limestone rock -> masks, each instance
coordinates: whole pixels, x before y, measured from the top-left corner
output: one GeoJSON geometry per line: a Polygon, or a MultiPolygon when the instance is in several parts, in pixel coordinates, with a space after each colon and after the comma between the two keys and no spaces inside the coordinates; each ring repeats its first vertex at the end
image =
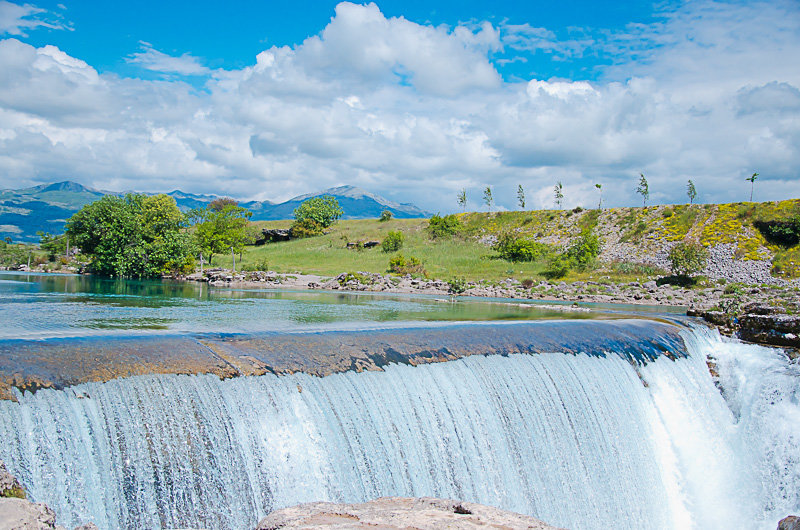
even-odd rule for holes
{"type": "Polygon", "coordinates": [[[434,498],[409,498],[387,497],[360,504],[340,504],[324,502],[308,503],[276,511],[261,520],[257,526],[257,530],[342,529],[379,528],[386,530],[413,528],[420,530],[495,528],[500,529],[526,529],[547,530],[555,528],[532,517],[477,504],[434,498]]]}
{"type": "Polygon", "coordinates": [[[800,530],[800,517],[792,515],[790,515],[781,520],[778,525],[778,530],[800,530]]]}
{"type": "Polygon", "coordinates": [[[0,459],[0,497],[25,497],[23,486],[18,481],[6,468],[4,462],[0,459]]]}
{"type": "Polygon", "coordinates": [[[55,512],[43,503],[33,503],[24,499],[14,498],[4,498],[0,500],[0,530],[63,530],[61,526],[56,526],[55,521],[55,512]]]}

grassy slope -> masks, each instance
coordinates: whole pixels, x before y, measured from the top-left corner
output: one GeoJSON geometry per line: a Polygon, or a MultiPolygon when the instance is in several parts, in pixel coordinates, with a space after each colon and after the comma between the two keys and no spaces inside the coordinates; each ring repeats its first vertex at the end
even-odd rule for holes
{"type": "MultiPolygon", "coordinates": [[[[788,249],[770,245],[752,225],[752,220],[781,218],[800,213],[800,199],[766,203],[740,203],[716,205],[674,205],[598,210],[571,211],[543,210],[522,212],[470,213],[460,216],[468,232],[465,237],[442,241],[431,241],[424,229],[428,225],[425,219],[392,220],[387,222],[372,220],[340,221],[324,236],[248,248],[242,263],[247,266],[268,264],[269,269],[281,272],[301,272],[330,276],[349,271],[385,272],[391,255],[376,248],[359,251],[345,249],[347,241],[381,240],[389,230],[399,230],[405,234],[405,244],[400,253],[421,259],[430,277],[444,279],[461,275],[470,280],[484,279],[494,281],[510,277],[538,279],[538,275],[545,267],[545,263],[511,263],[495,258],[495,253],[478,239],[505,231],[513,231],[525,236],[559,246],[565,245],[584,228],[593,227],[608,242],[630,244],[643,249],[654,249],[664,241],[676,241],[686,238],[696,239],[707,245],[732,242],[738,246],[737,256],[743,259],[772,259],[786,277],[800,277],[800,246],[788,249]]],[[[567,279],[597,279],[610,276],[619,281],[642,279],[646,271],[630,271],[608,268],[586,273],[571,273],[567,279]]],[[[257,224],[274,228],[287,228],[291,221],[271,221],[257,224]]],[[[231,256],[215,257],[214,264],[230,267],[231,256]]]]}

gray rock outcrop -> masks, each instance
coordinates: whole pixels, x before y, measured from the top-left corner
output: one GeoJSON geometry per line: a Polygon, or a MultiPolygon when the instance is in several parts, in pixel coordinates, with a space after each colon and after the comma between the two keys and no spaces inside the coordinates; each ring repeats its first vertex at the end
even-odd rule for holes
{"type": "Polygon", "coordinates": [[[360,504],[340,504],[324,502],[307,503],[273,512],[258,523],[257,530],[288,530],[380,528],[386,530],[414,528],[420,530],[497,528],[549,530],[555,528],[532,517],[482,505],[443,499],[386,497],[360,504]]]}

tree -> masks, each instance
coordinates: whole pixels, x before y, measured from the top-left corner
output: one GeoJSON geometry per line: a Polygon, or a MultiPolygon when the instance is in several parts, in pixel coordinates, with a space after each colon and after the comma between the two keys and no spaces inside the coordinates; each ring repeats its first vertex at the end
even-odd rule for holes
{"type": "Polygon", "coordinates": [[[490,211],[492,210],[493,202],[493,197],[491,189],[488,185],[484,191],[483,198],[484,202],[490,211]]]}
{"type": "Polygon", "coordinates": [[[697,195],[696,189],[694,184],[692,180],[688,180],[687,189],[687,195],[690,200],[690,204],[693,204],[693,202],[697,195]]]}
{"type": "Polygon", "coordinates": [[[596,190],[597,188],[599,192],[599,198],[598,209],[602,209],[602,185],[598,183],[596,183],[595,186],[596,190]]]}
{"type": "Polygon", "coordinates": [[[379,220],[381,222],[386,222],[391,220],[393,216],[393,213],[389,210],[383,210],[381,213],[379,220]]]}
{"type": "Polygon", "coordinates": [[[647,181],[643,173],[640,173],[640,177],[639,184],[635,192],[639,194],[643,197],[643,207],[646,207],[646,203],[649,198],[649,186],[647,181]]]}
{"type": "Polygon", "coordinates": [[[518,186],[517,195],[517,197],[520,208],[524,210],[525,208],[526,201],[525,200],[525,195],[523,187],[520,183],[518,186]]]}
{"type": "Polygon", "coordinates": [[[755,181],[759,175],[759,174],[754,172],[751,177],[746,178],[745,180],[751,182],[751,188],[750,201],[751,203],[753,199],[753,195],[754,183],[755,181]]]}
{"type": "Polygon", "coordinates": [[[252,212],[241,206],[234,200],[214,200],[205,208],[191,210],[188,215],[194,224],[194,235],[197,245],[210,265],[215,254],[220,254],[232,251],[240,254],[253,235],[247,229],[252,212]]]}
{"type": "Polygon", "coordinates": [[[563,188],[562,184],[559,180],[554,187],[554,196],[556,206],[560,211],[564,197],[563,192],[563,188]]]}
{"type": "Polygon", "coordinates": [[[462,211],[465,211],[467,202],[466,189],[462,188],[462,190],[458,193],[457,198],[458,204],[462,207],[462,211]]]}
{"type": "Polygon", "coordinates": [[[307,200],[302,203],[295,209],[293,213],[295,220],[291,229],[293,234],[297,237],[302,237],[318,235],[322,234],[323,230],[329,227],[341,217],[344,213],[336,198],[329,195],[318,197],[314,197],[307,200]]]}
{"type": "Polygon", "coordinates": [[[39,231],[36,233],[40,238],[40,249],[44,250],[47,253],[49,261],[55,261],[58,256],[62,256],[66,254],[66,233],[59,236],[49,234],[51,233],[39,231]]]}
{"type": "Polygon", "coordinates": [[[71,217],[66,223],[66,233],[75,246],[90,257],[92,270],[97,274],[121,277],[156,277],[168,272],[187,272],[194,267],[192,240],[185,229],[186,218],[177,207],[174,199],[166,195],[147,196],[138,194],[128,194],[124,197],[107,195],[96,201],[85,206],[71,217]]]}

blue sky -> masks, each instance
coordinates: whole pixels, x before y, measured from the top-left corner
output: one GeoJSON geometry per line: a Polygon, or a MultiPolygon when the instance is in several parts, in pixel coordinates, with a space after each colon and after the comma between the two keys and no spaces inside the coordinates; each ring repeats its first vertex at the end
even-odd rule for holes
{"type": "Polygon", "coordinates": [[[15,2],[0,0],[0,188],[11,188],[68,178],[101,189],[214,193],[243,198],[279,200],[341,184],[351,184],[435,211],[457,210],[456,193],[465,187],[471,208],[481,208],[482,188],[492,186],[499,207],[514,208],[517,185],[525,186],[531,207],[551,207],[553,184],[563,182],[566,206],[595,204],[597,183],[602,183],[608,206],[638,204],[635,188],[640,172],[648,177],[653,202],[685,202],[685,183],[692,178],[703,202],[739,201],[750,195],[746,177],[758,170],[756,200],[800,197],[800,7],[795,0],[657,2],[441,2],[391,1],[366,4],[342,2],[15,2]]]}
{"type": "MultiPolygon", "coordinates": [[[[101,72],[112,72],[127,76],[147,77],[147,73],[132,66],[124,59],[139,50],[141,41],[151,43],[154,48],[171,55],[191,54],[200,58],[211,68],[238,69],[252,64],[254,56],[268,46],[294,45],[317,33],[330,21],[338,1],[241,1],[222,3],[203,0],[159,2],[37,2],[37,6],[48,10],[72,31],[31,31],[26,41],[37,46],[53,44],[73,56],[82,58],[101,72]]],[[[666,12],[663,5],[658,10],[652,2],[602,2],[587,0],[567,0],[560,2],[442,2],[393,0],[377,2],[386,17],[403,17],[415,23],[452,26],[488,21],[497,26],[527,24],[547,29],[564,38],[589,31],[620,31],[630,24],[649,24],[666,12]]],[[[602,74],[601,66],[613,60],[610,56],[590,52],[567,60],[561,55],[542,51],[510,50],[493,54],[494,63],[505,79],[557,77],[595,79],[602,74]]]]}

